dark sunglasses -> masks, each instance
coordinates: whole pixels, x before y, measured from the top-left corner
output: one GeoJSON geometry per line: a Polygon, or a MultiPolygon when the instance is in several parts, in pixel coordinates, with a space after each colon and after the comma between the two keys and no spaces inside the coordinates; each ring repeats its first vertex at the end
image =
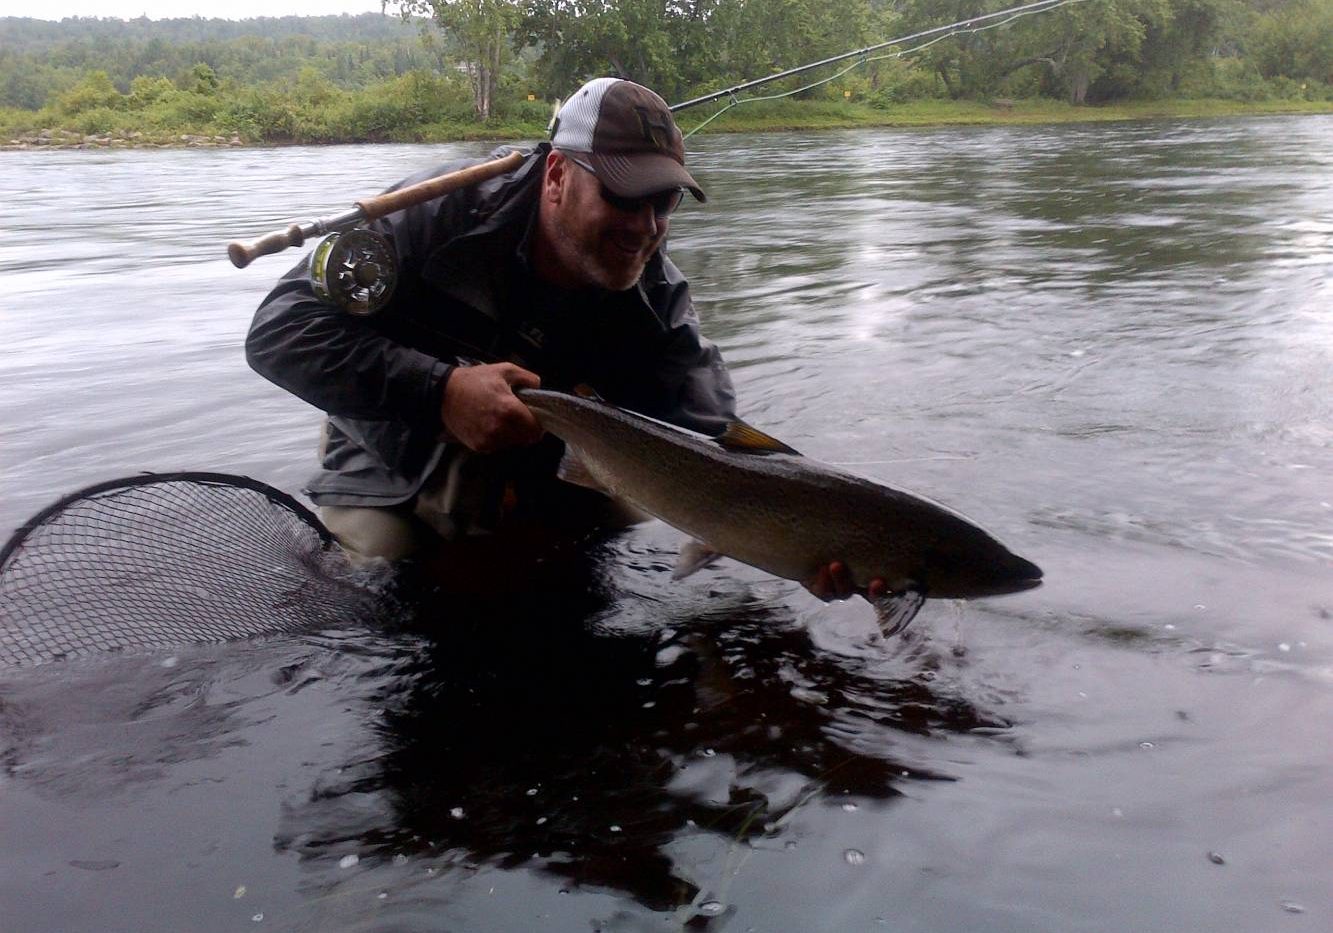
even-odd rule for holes
{"type": "MultiPolygon", "coordinates": [[[[670,189],[650,195],[639,197],[627,197],[618,195],[610,191],[599,179],[598,183],[602,199],[617,210],[628,213],[639,213],[645,204],[650,206],[656,218],[667,218],[680,206],[686,190],[682,188],[670,189]]],[[[575,164],[596,177],[596,171],[587,163],[571,156],[566,156],[575,164]]]]}

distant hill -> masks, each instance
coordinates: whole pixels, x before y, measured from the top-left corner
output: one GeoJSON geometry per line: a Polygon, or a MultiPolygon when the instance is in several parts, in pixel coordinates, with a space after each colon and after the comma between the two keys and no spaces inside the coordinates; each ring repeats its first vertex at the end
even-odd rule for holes
{"type": "Polygon", "coordinates": [[[21,17],[0,17],[0,51],[39,52],[70,43],[82,43],[161,40],[170,44],[225,41],[243,37],[258,37],[274,39],[301,37],[333,42],[365,42],[415,38],[419,29],[415,23],[405,23],[397,16],[372,13],[307,17],[290,16],[232,20],[196,17],[150,20],[145,17],[130,20],[76,17],[55,21],[21,17]]]}
{"type": "Polygon", "coordinates": [[[415,70],[440,71],[448,67],[448,50],[437,40],[430,47],[421,41],[421,21],[405,22],[396,16],[369,13],[352,16],[281,17],[240,20],[181,18],[160,20],[138,19],[69,18],[58,22],[18,17],[0,17],[0,105],[35,111],[79,82],[89,72],[104,71],[119,92],[128,93],[135,78],[144,76],[182,83],[197,65],[207,65],[218,81],[247,86],[292,82],[310,69],[339,88],[356,89],[415,70]]]}

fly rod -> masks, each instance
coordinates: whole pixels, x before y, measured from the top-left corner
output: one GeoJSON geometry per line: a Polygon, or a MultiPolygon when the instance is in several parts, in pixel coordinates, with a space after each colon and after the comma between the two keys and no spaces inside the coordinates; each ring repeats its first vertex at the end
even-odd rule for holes
{"type": "MultiPolygon", "coordinates": [[[[304,244],[309,238],[322,237],[310,260],[309,277],[316,295],[354,314],[373,314],[388,302],[396,285],[398,268],[391,244],[383,237],[363,226],[369,221],[514,170],[523,162],[522,152],[514,151],[503,157],[466,168],[395,191],[357,201],[352,211],[291,226],[268,234],[251,243],[232,241],[226,249],[233,266],[244,268],[257,258],[304,244]]],[[[910,34],[746,82],[669,106],[673,113],[728,97],[732,106],[744,102],[735,95],[767,84],[855,58],[867,62],[871,53],[893,46],[929,38],[919,49],[956,33],[975,32],[1004,25],[1011,20],[1086,0],[1035,0],[1023,4],[910,34]]],[[[723,112],[719,111],[690,133],[696,132],[723,112]]]]}
{"type": "Polygon", "coordinates": [[[244,269],[256,258],[301,245],[310,238],[349,231],[367,222],[459,189],[477,184],[517,168],[523,160],[522,152],[514,151],[502,157],[427,180],[417,184],[355,202],[354,208],[344,213],[302,224],[294,224],[283,230],[274,231],[249,244],[233,240],[227,247],[227,253],[234,266],[244,269]]]}

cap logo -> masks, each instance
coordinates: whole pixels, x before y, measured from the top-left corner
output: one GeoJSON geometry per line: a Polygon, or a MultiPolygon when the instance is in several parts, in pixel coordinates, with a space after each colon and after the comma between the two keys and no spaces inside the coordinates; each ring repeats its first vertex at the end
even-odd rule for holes
{"type": "Polygon", "coordinates": [[[644,106],[636,105],[634,108],[638,116],[641,130],[644,139],[659,150],[669,150],[671,146],[671,127],[661,116],[644,106]]]}

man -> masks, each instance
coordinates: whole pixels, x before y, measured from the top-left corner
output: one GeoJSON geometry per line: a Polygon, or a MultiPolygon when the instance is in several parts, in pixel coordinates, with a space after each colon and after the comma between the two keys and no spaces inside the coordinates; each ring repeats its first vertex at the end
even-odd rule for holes
{"type": "MultiPolygon", "coordinates": [[[[326,524],[347,548],[363,556],[399,559],[442,539],[457,539],[528,520],[567,528],[615,518],[607,500],[556,479],[562,444],[544,433],[513,389],[541,385],[562,390],[586,383],[610,402],[695,431],[716,435],[735,417],[732,384],[716,348],[702,337],[686,280],[662,250],[673,212],[687,192],[702,203],[705,193],[685,168],[683,138],[662,98],[630,81],[601,77],[582,86],[557,113],[550,143],[535,146],[517,170],[392,215],[373,224],[395,247],[401,277],[390,303],[374,317],[352,317],[314,297],[305,261],[286,275],[259,308],[247,341],[247,359],[259,373],[328,413],[320,470],[307,487],[326,524]]],[[[819,595],[830,595],[846,577],[822,575],[811,587],[819,595]]],[[[410,184],[461,166],[440,166],[403,182],[410,184]]]]}

